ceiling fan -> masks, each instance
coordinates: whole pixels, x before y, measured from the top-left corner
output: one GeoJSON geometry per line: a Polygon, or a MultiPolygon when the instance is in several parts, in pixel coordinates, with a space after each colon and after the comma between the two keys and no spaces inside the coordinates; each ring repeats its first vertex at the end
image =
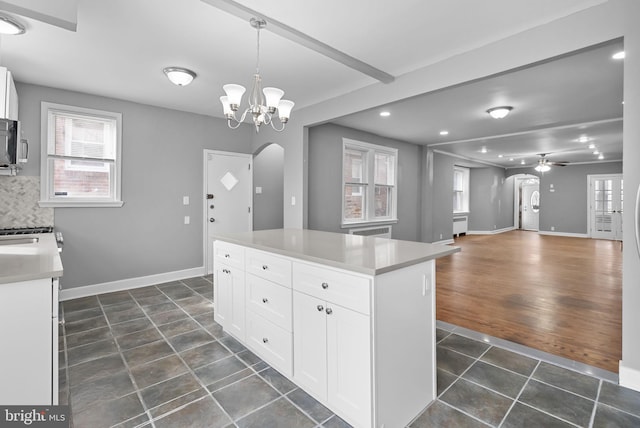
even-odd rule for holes
{"type": "Polygon", "coordinates": [[[546,172],[550,170],[552,166],[565,166],[570,162],[564,161],[549,161],[546,157],[547,153],[542,153],[537,155],[540,156],[537,164],[534,169],[539,172],[546,172]]]}

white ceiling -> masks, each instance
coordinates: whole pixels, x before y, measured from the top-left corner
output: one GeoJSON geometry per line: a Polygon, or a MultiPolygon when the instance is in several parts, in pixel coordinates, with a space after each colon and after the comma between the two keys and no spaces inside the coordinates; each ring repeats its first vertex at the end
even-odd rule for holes
{"type": "MultiPolygon", "coordinates": [[[[10,69],[17,81],[94,94],[207,115],[223,117],[218,99],[223,84],[233,82],[249,87],[255,65],[255,33],[243,15],[227,11],[236,7],[255,9],[258,15],[270,18],[393,76],[397,76],[601,3],[606,0],[494,0],[485,3],[474,0],[403,0],[394,2],[365,0],[279,1],[239,0],[202,1],[198,0],[56,0],[68,21],[69,11],[77,6],[77,30],[73,31],[52,24],[62,20],[45,18],[54,13],[49,0],[0,0],[0,8],[27,25],[27,34],[0,38],[0,64],[10,69]],[[187,88],[170,85],[161,70],[168,65],[193,69],[199,76],[187,88]],[[224,11],[208,3],[227,5],[224,11]]],[[[446,127],[451,132],[446,141],[476,139],[505,134],[518,134],[509,141],[526,140],[530,129],[621,118],[620,98],[622,93],[621,65],[601,62],[599,66],[577,56],[565,59],[572,64],[556,67],[550,62],[522,72],[522,77],[504,75],[488,81],[461,86],[393,105],[397,111],[383,123],[367,111],[336,122],[418,144],[431,144],[445,141],[432,133],[446,127]],[[513,104],[514,113],[499,123],[487,122],[484,111],[493,104],[513,104]],[[581,62],[580,71],[566,71],[581,62]]],[[[378,82],[373,78],[271,31],[261,32],[260,69],[264,85],[281,87],[296,104],[294,111],[378,82]]],[[[570,138],[568,128],[546,130],[545,151],[567,150],[575,147],[555,145],[570,138]]],[[[461,143],[435,147],[470,157],[476,146],[461,143]]],[[[606,135],[616,135],[621,121],[588,126],[590,133],[601,127],[606,135]]],[[[538,135],[536,145],[517,150],[538,153],[544,139],[538,135]]],[[[489,152],[508,151],[502,137],[489,152]]]]}

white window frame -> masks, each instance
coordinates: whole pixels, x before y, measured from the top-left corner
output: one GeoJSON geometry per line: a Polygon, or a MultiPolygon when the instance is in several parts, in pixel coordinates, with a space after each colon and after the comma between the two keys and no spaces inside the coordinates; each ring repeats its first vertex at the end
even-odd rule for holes
{"type": "Polygon", "coordinates": [[[397,223],[398,165],[398,149],[343,138],[342,163],[341,173],[342,177],[341,200],[341,227],[350,227],[357,225],[387,223],[397,223]],[[362,184],[365,197],[364,215],[362,219],[353,220],[345,218],[345,188],[348,183],[344,180],[345,156],[345,152],[350,149],[365,152],[363,170],[362,184]],[[392,185],[388,185],[392,190],[390,215],[383,217],[375,217],[375,164],[375,153],[393,156],[394,168],[394,181],[392,185]]]}
{"type": "MultiPolygon", "coordinates": [[[[462,210],[457,210],[453,206],[453,214],[469,214],[469,204],[470,182],[470,168],[455,165],[453,169],[454,170],[453,175],[454,175],[453,184],[453,193],[455,196],[456,192],[462,192],[462,210]],[[456,172],[463,173],[463,186],[462,190],[457,190],[455,187],[455,176],[456,172]]],[[[454,203],[452,199],[452,205],[454,203]]]]}
{"type": "MultiPolygon", "coordinates": [[[[122,114],[113,112],[46,102],[41,102],[41,196],[39,204],[42,207],[121,207],[123,203],[121,196],[122,125],[122,114]],[[52,176],[50,169],[52,163],[48,161],[53,158],[64,159],[71,163],[73,159],[49,153],[49,148],[55,138],[55,126],[51,120],[54,113],[62,113],[71,115],[115,121],[116,125],[115,137],[116,141],[114,171],[110,184],[112,197],[108,198],[91,198],[83,197],[79,198],[55,196],[53,193],[52,176]]],[[[77,160],[104,161],[104,159],[92,158],[82,158],[78,157],[77,160]]],[[[78,166],[78,170],[82,170],[82,166],[78,166]]]]}

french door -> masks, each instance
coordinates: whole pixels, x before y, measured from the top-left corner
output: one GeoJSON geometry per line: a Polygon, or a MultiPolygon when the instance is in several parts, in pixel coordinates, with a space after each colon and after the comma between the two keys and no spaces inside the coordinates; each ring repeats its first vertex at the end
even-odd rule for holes
{"type": "Polygon", "coordinates": [[[623,185],[622,174],[614,174],[610,175],[589,175],[589,186],[590,196],[589,200],[590,232],[592,238],[600,239],[621,240],[623,227],[622,223],[623,203],[623,185]]]}

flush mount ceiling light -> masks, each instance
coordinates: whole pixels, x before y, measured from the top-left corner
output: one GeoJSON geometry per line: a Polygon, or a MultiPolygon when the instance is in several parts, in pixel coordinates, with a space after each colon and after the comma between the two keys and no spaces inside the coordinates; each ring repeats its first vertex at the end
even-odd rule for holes
{"type": "Polygon", "coordinates": [[[224,114],[227,119],[228,126],[232,129],[237,129],[244,120],[247,114],[251,112],[256,131],[259,132],[261,124],[270,124],[273,129],[277,131],[283,131],[289,119],[291,111],[294,105],[294,101],[284,100],[281,99],[285,92],[280,89],[271,87],[262,88],[259,68],[260,30],[266,26],[266,21],[253,18],[250,21],[251,26],[257,30],[257,47],[256,68],[253,85],[249,98],[249,107],[244,111],[238,120],[235,114],[238,110],[241,103],[243,94],[246,90],[243,86],[235,84],[228,84],[223,86],[226,96],[220,97],[224,114]],[[272,118],[277,109],[281,124],[281,128],[276,127],[272,118]]]}
{"type": "Polygon", "coordinates": [[[513,110],[513,106],[497,106],[499,107],[494,107],[489,109],[486,111],[489,115],[495,119],[500,119],[505,117],[513,110]]]}
{"type": "Polygon", "coordinates": [[[382,111],[378,114],[382,117],[388,117],[392,114],[388,111],[382,111]]]}
{"type": "Polygon", "coordinates": [[[196,73],[188,69],[177,67],[167,67],[163,69],[163,71],[169,80],[176,85],[181,86],[185,86],[189,84],[193,81],[196,76],[196,73]]]}
{"type": "Polygon", "coordinates": [[[445,130],[443,130],[439,132],[439,135],[444,136],[445,136],[449,134],[449,131],[445,130]]]}
{"type": "Polygon", "coordinates": [[[625,51],[620,51],[612,55],[612,58],[615,59],[624,59],[625,57],[625,51]]]}
{"type": "Polygon", "coordinates": [[[25,26],[20,23],[16,20],[8,16],[4,15],[0,15],[0,34],[11,35],[16,35],[25,34],[26,30],[25,26]]]}

